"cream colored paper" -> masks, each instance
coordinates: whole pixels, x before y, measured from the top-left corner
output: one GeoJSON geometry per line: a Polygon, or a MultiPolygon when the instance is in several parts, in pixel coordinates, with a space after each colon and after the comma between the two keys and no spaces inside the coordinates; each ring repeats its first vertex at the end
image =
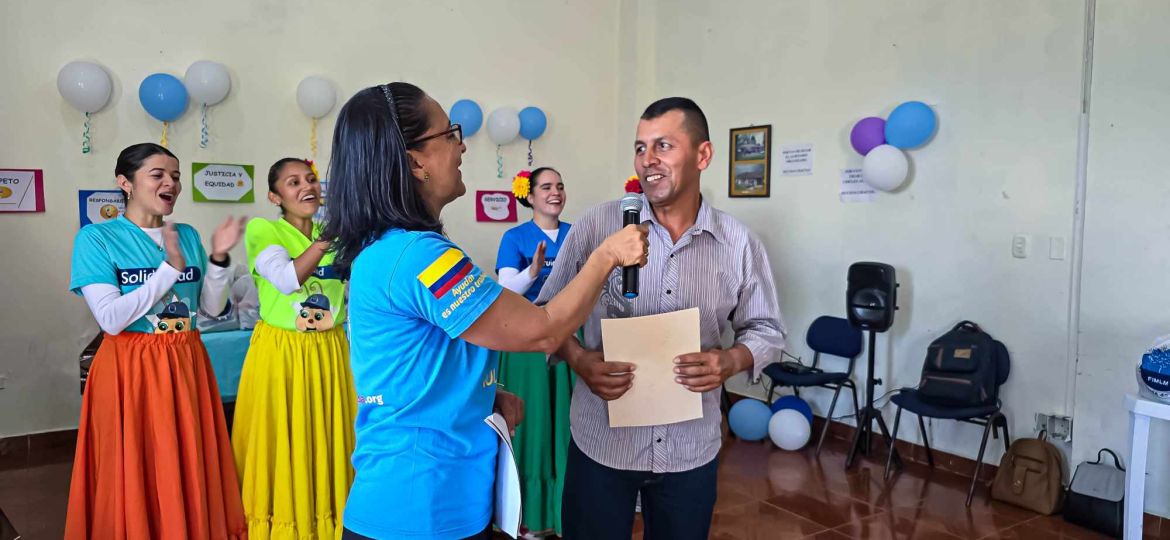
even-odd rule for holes
{"type": "Polygon", "coordinates": [[[634,363],[636,367],[632,388],[621,397],[608,403],[610,427],[624,427],[671,424],[699,418],[703,415],[701,394],[689,390],[675,381],[674,358],[684,354],[700,352],[699,309],[694,308],[675,312],[643,317],[601,320],[605,360],[634,363]]]}

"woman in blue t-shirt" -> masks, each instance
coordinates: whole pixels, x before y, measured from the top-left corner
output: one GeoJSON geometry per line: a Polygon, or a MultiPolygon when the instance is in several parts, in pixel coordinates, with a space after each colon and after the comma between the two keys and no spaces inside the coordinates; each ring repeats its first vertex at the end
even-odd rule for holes
{"type": "Polygon", "coordinates": [[[570,224],[559,220],[566,203],[566,192],[560,173],[550,167],[541,167],[531,171],[520,171],[513,181],[512,192],[520,204],[533,210],[533,219],[504,232],[497,256],[496,269],[501,285],[535,303],[545,281],[550,274],[558,252],[570,228],[570,224]]]}
{"type": "MultiPolygon", "coordinates": [[[[586,318],[608,276],[619,266],[645,264],[648,247],[645,228],[630,226],[607,239],[582,267],[572,283],[542,308],[490,280],[445,234],[440,216],[444,207],[466,192],[459,168],[464,150],[460,125],[453,125],[439,104],[414,85],[399,82],[362,89],[343,106],[336,121],[329,173],[329,208],[323,238],[332,241],[338,273],[349,280],[351,362],[357,394],[356,447],[352,459],[356,475],[345,509],[343,538],[398,538],[431,539],[489,538],[498,439],[485,420],[497,408],[514,428],[522,416],[522,401],[498,388],[498,360],[494,351],[554,351],[586,318]]],[[[629,385],[632,366],[614,363],[616,384],[629,385]]]]}
{"type": "MultiPolygon", "coordinates": [[[[561,533],[561,495],[570,437],[568,426],[573,377],[566,363],[559,362],[549,366],[543,353],[537,352],[501,353],[499,379],[500,385],[519,396],[528,405],[525,423],[517,429],[513,443],[518,463],[523,504],[523,526],[531,531],[561,533]]],[[[564,183],[559,172],[549,167],[541,167],[531,171],[520,171],[513,180],[512,192],[519,204],[532,209],[532,219],[505,232],[498,251],[496,269],[502,286],[534,302],[551,272],[560,248],[569,232],[570,224],[559,220],[567,201],[564,183]]]]}

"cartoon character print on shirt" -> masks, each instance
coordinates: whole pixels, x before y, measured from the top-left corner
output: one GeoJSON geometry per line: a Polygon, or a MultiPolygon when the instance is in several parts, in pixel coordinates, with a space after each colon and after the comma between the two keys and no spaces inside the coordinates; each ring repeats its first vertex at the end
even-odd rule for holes
{"type": "Polygon", "coordinates": [[[309,280],[302,289],[312,292],[304,301],[294,302],[293,307],[296,311],[295,324],[297,330],[301,332],[315,332],[331,330],[335,324],[335,319],[328,296],[322,293],[320,284],[313,280],[309,280]]]}
{"type": "MultiPolygon", "coordinates": [[[[146,315],[147,319],[153,326],[155,334],[167,334],[187,332],[193,330],[194,322],[190,308],[185,299],[181,299],[172,293],[171,300],[155,313],[146,315]]],[[[159,304],[164,303],[160,300],[159,304]]]]}

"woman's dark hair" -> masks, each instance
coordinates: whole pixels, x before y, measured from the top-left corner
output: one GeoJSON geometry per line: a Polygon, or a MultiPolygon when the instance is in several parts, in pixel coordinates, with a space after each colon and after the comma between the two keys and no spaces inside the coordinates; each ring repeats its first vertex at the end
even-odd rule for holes
{"type": "Polygon", "coordinates": [[[335,253],[334,267],[344,279],[348,278],[354,260],[363,249],[392,228],[442,233],[443,227],[439,217],[431,214],[418,188],[418,183],[411,173],[407,150],[415,148],[415,141],[425,133],[429,123],[422,106],[426,95],[421,89],[408,83],[396,82],[360,90],[339,111],[334,131],[328,176],[329,180],[328,208],[322,238],[329,240],[335,253]]]}
{"type": "MultiPolygon", "coordinates": [[[[271,166],[268,173],[268,186],[269,192],[280,195],[275,186],[285,165],[292,163],[299,163],[304,165],[311,170],[313,168],[307,160],[300,158],[290,157],[286,157],[280,159],[271,166]]],[[[284,213],[283,205],[280,205],[281,213],[284,213]]]]}
{"type": "MultiPolygon", "coordinates": [[[[115,177],[124,176],[132,183],[135,174],[144,164],[145,160],[155,155],[163,154],[178,160],[176,156],[166,148],[154,143],[139,143],[123,149],[118,156],[115,167],[115,177]]],[[[122,190],[123,203],[127,204],[128,200],[127,192],[122,190]]]]}
{"type": "MultiPolygon", "coordinates": [[[[560,173],[551,167],[541,167],[532,171],[529,177],[529,193],[532,194],[535,190],[538,178],[543,172],[550,171],[556,173],[559,175],[560,173]]],[[[527,197],[523,198],[517,198],[517,200],[523,207],[532,208],[532,204],[527,201],[527,197]]]]}
{"type": "Polygon", "coordinates": [[[290,163],[300,163],[311,169],[312,168],[308,161],[304,159],[292,157],[286,157],[280,159],[271,166],[268,173],[268,188],[270,193],[278,193],[275,185],[284,166],[290,163]]]}

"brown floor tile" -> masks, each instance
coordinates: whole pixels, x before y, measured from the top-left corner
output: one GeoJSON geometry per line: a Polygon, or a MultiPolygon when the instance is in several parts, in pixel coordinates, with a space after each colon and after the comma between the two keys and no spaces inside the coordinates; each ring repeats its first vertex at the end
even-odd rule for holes
{"type": "Polygon", "coordinates": [[[910,519],[903,518],[883,512],[855,523],[848,524],[832,530],[851,538],[861,538],[878,540],[891,539],[936,540],[954,540],[964,538],[946,532],[945,526],[937,522],[926,520],[915,521],[910,519]]]}
{"type": "Polygon", "coordinates": [[[59,463],[69,463],[73,461],[77,434],[76,430],[70,430],[34,435],[29,438],[29,466],[34,466],[59,463]]]}
{"type": "Polygon", "coordinates": [[[834,530],[828,530],[806,537],[806,540],[849,540],[850,537],[834,530]]]}
{"type": "Polygon", "coordinates": [[[1004,531],[985,537],[990,539],[1053,540],[1106,540],[1110,537],[1069,524],[1058,516],[1040,516],[1004,531]]]}
{"type": "Polygon", "coordinates": [[[71,470],[71,464],[66,463],[14,470],[0,471],[0,506],[18,532],[28,539],[41,539],[62,538],[64,534],[64,524],[71,470]]]}
{"type": "Polygon", "coordinates": [[[715,512],[709,537],[714,540],[758,540],[784,538],[801,538],[824,531],[826,527],[766,503],[759,502],[715,512]]]}
{"type": "MultiPolygon", "coordinates": [[[[1044,516],[988,499],[986,487],[980,486],[970,508],[963,505],[970,479],[912,463],[887,481],[882,478],[884,454],[860,459],[851,471],[844,468],[848,442],[828,440],[820,458],[814,457],[812,448],[790,453],[766,443],[748,443],[729,438],[720,457],[719,492],[710,538],[721,540],[811,538],[834,540],[847,538],[994,539],[1061,539],[1094,540],[1106,537],[1064,522],[1060,516],[1044,516]]],[[[19,468],[0,471],[0,507],[25,539],[59,538],[63,535],[70,471],[69,463],[29,467],[27,438],[16,438],[0,445],[0,463],[27,463],[19,468]],[[19,441],[25,440],[23,454],[19,441]]],[[[73,441],[60,434],[37,442],[36,452],[45,454],[36,459],[58,459],[62,451],[71,456],[73,441]]],[[[1170,540],[1170,529],[1162,519],[1147,519],[1144,538],[1170,540]]],[[[636,518],[632,538],[641,540],[644,532],[640,515],[636,518]]]]}
{"type": "Polygon", "coordinates": [[[28,440],[27,436],[17,436],[15,437],[0,438],[0,471],[28,467],[28,440]]]}
{"type": "Polygon", "coordinates": [[[768,499],[768,503],[829,528],[834,528],[853,522],[857,522],[880,511],[868,503],[826,490],[822,485],[805,485],[801,490],[784,492],[768,499]]]}

